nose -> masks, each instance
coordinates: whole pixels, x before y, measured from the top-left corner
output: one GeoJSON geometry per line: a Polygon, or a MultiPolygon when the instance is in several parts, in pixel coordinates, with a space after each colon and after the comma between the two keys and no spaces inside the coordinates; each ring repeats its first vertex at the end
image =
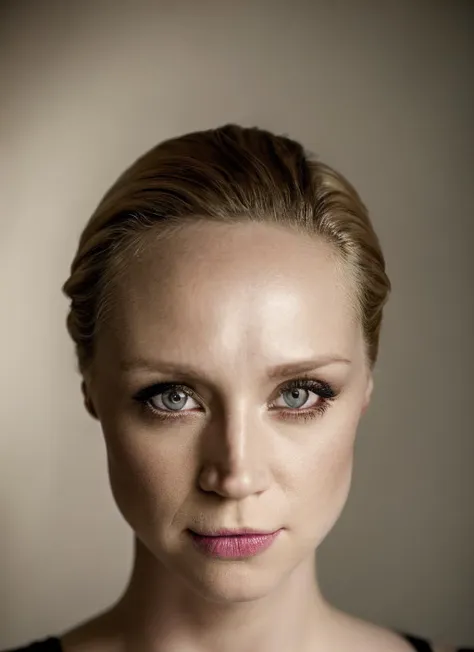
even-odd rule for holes
{"type": "Polygon", "coordinates": [[[263,493],[271,484],[271,475],[269,454],[270,450],[270,432],[259,424],[251,420],[243,414],[238,414],[233,417],[229,416],[224,423],[217,424],[206,434],[210,436],[205,443],[204,462],[199,474],[199,486],[203,491],[211,492],[230,499],[242,499],[253,494],[263,493]]]}

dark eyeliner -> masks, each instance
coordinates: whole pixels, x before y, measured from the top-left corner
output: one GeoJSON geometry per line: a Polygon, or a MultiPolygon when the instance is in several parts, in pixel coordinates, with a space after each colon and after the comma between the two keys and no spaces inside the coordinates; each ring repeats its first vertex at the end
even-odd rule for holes
{"type": "Polygon", "coordinates": [[[279,388],[280,394],[295,388],[299,389],[303,388],[311,391],[321,398],[316,405],[309,408],[292,409],[290,408],[286,409],[279,406],[276,410],[279,414],[279,419],[290,422],[292,421],[298,423],[311,421],[323,415],[337,396],[337,392],[326,382],[307,377],[301,377],[289,381],[279,388]]]}
{"type": "Polygon", "coordinates": [[[280,388],[280,392],[287,391],[293,389],[301,388],[310,390],[318,394],[322,399],[332,399],[336,397],[336,393],[331,386],[326,382],[317,380],[310,378],[303,378],[305,377],[291,380],[286,383],[280,388]]]}
{"type": "Polygon", "coordinates": [[[134,401],[138,403],[147,416],[162,421],[177,421],[193,415],[192,411],[179,411],[165,410],[155,407],[150,400],[159,394],[164,394],[170,390],[181,391],[186,395],[197,401],[200,401],[194,391],[186,385],[176,382],[163,382],[155,383],[140,390],[132,397],[134,401]]]}
{"type": "Polygon", "coordinates": [[[139,402],[146,402],[158,394],[163,394],[170,390],[182,391],[184,393],[194,398],[195,398],[195,394],[188,386],[174,382],[164,382],[160,383],[156,383],[140,390],[132,397],[139,402]]]}

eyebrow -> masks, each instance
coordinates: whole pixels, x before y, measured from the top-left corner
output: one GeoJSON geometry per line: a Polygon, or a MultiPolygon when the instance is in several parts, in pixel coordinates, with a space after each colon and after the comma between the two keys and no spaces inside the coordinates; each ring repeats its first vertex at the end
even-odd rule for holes
{"type": "Polygon", "coordinates": [[[315,359],[298,362],[281,364],[273,367],[267,370],[267,375],[269,379],[283,378],[294,374],[301,373],[328,366],[336,363],[341,364],[350,365],[351,361],[349,359],[336,355],[326,355],[315,359]]]}
{"type": "MultiPolygon", "coordinates": [[[[325,355],[317,358],[295,362],[280,364],[267,369],[266,374],[267,378],[272,380],[291,376],[298,373],[303,373],[334,364],[339,364],[350,365],[351,361],[343,356],[335,355],[325,355]]],[[[120,369],[126,372],[137,370],[145,370],[166,373],[175,373],[194,378],[203,378],[203,372],[189,365],[157,360],[154,361],[140,358],[133,360],[127,360],[120,363],[120,369]]]]}

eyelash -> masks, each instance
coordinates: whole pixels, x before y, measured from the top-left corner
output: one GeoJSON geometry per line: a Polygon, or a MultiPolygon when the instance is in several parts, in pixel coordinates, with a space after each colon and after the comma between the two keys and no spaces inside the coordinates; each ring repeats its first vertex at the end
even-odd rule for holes
{"type": "MultiPolygon", "coordinates": [[[[293,389],[302,389],[311,391],[319,396],[319,400],[315,406],[307,409],[298,408],[278,409],[282,420],[306,422],[323,415],[338,394],[328,383],[314,379],[301,377],[285,383],[280,389],[280,395],[293,389]]],[[[185,419],[190,411],[179,411],[165,410],[154,407],[151,403],[151,399],[161,394],[165,394],[171,390],[180,391],[198,401],[198,397],[192,389],[185,385],[173,382],[157,383],[141,390],[132,398],[157,418],[163,421],[185,419]]]]}

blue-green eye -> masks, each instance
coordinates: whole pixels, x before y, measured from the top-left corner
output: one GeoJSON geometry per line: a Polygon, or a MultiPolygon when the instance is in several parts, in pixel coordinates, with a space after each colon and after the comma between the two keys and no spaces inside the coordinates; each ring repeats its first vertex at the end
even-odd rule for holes
{"type": "Polygon", "coordinates": [[[173,412],[177,413],[201,407],[194,398],[192,390],[186,386],[173,383],[160,383],[144,389],[137,393],[134,398],[141,403],[147,404],[151,409],[160,412],[173,412]],[[189,401],[194,401],[195,405],[189,405],[189,401]],[[185,406],[189,409],[184,410],[185,406]]]}
{"type": "MultiPolygon", "coordinates": [[[[292,389],[283,391],[281,395],[284,399],[288,407],[292,409],[299,409],[304,407],[310,397],[310,391],[302,388],[294,388],[292,389]]],[[[320,398],[316,397],[316,401],[320,398]]],[[[307,408],[311,406],[306,405],[307,408]]]]}
{"type": "Polygon", "coordinates": [[[295,412],[304,409],[308,411],[316,409],[321,410],[327,403],[335,397],[335,393],[330,386],[326,383],[307,378],[302,378],[288,381],[280,390],[280,396],[283,400],[284,404],[273,402],[272,407],[283,408],[287,407],[295,412]]]}
{"type": "MultiPolygon", "coordinates": [[[[184,408],[188,400],[189,396],[181,390],[177,390],[173,389],[158,395],[150,400],[154,403],[156,398],[159,398],[166,408],[174,411],[178,411],[184,408]]],[[[156,407],[160,407],[158,404],[156,407]]]]}

